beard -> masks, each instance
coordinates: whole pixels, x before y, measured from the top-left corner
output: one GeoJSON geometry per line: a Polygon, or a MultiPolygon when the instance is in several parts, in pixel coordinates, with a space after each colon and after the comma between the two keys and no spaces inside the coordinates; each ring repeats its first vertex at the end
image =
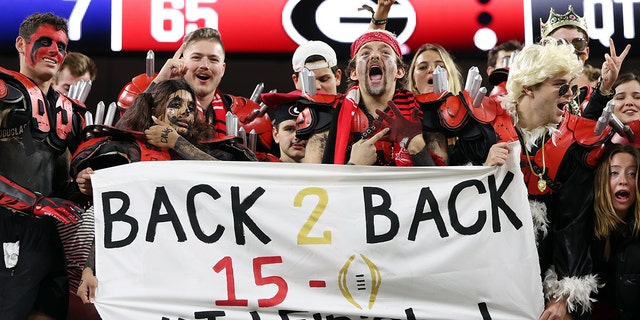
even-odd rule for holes
{"type": "Polygon", "coordinates": [[[387,93],[387,87],[386,89],[387,84],[387,80],[383,78],[383,82],[379,85],[372,85],[369,81],[365,81],[365,89],[368,94],[372,96],[377,97],[382,96],[387,93]]]}

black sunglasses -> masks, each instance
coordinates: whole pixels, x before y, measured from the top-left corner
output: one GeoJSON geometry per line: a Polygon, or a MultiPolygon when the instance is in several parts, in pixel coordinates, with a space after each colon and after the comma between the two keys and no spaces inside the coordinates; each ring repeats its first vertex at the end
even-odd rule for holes
{"type": "Polygon", "coordinates": [[[587,48],[588,42],[588,41],[583,38],[576,38],[571,40],[571,44],[572,44],[576,51],[583,51],[587,48]]]}
{"type": "Polygon", "coordinates": [[[564,84],[559,87],[558,95],[560,96],[564,96],[569,90],[570,89],[572,93],[572,100],[578,93],[578,85],[577,85],[564,84]]]}

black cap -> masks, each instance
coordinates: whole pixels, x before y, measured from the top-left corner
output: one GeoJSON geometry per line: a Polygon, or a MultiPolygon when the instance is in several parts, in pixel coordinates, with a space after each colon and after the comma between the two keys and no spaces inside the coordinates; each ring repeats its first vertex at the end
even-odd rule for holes
{"type": "Polygon", "coordinates": [[[300,112],[296,104],[290,105],[292,104],[284,104],[276,107],[273,114],[273,121],[274,127],[280,123],[287,120],[296,120],[300,112]]]}

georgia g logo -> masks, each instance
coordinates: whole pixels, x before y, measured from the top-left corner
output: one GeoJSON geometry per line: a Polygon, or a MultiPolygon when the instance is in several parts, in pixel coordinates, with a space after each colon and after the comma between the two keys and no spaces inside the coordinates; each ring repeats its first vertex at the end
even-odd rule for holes
{"type": "MultiPolygon", "coordinates": [[[[364,10],[358,11],[364,3],[375,9],[377,5],[375,1],[349,0],[289,0],[285,5],[282,14],[282,24],[288,36],[298,44],[302,44],[310,40],[318,40],[326,42],[340,55],[348,55],[350,44],[367,29],[371,19],[371,12],[364,10]]],[[[414,8],[408,0],[397,0],[390,11],[386,29],[395,33],[400,44],[406,42],[416,29],[416,13],[414,8]]]]}

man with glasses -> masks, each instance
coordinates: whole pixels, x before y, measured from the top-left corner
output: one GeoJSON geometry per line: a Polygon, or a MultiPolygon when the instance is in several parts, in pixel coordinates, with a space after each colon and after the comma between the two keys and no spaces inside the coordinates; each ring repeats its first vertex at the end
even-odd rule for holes
{"type": "Polygon", "coordinates": [[[540,20],[541,28],[541,38],[552,37],[559,39],[563,39],[572,44],[575,49],[575,53],[579,57],[583,64],[589,58],[589,39],[587,25],[585,19],[574,12],[572,5],[568,5],[568,11],[564,14],[560,15],[555,12],[554,8],[551,8],[549,17],[546,23],[543,23],[541,18],[540,20]]]}
{"type": "MultiPolygon", "coordinates": [[[[573,101],[567,108],[572,113],[595,119],[600,115],[607,101],[611,100],[614,93],[612,89],[613,84],[617,78],[622,62],[631,48],[628,44],[620,56],[617,55],[614,44],[612,39],[610,39],[610,54],[604,56],[604,62],[601,69],[602,73],[601,77],[596,86],[593,88],[587,86],[580,88],[580,92],[573,101]]],[[[566,13],[558,15],[552,7],[546,23],[540,19],[541,35],[542,39],[549,37],[553,37],[557,39],[563,39],[572,45],[575,53],[584,65],[585,61],[589,58],[589,39],[587,23],[585,19],[574,12],[572,5],[569,5],[566,13]]]]}
{"type": "Polygon", "coordinates": [[[515,58],[510,67],[506,88],[509,93],[504,97],[503,104],[512,116],[521,146],[521,167],[527,187],[535,230],[545,299],[545,308],[540,319],[582,319],[589,318],[591,307],[590,293],[597,291],[599,285],[593,272],[589,251],[590,227],[593,215],[593,171],[602,151],[600,147],[607,137],[606,133],[599,136],[593,134],[596,121],[577,116],[565,111],[565,106],[573,100],[578,88],[573,82],[582,70],[582,63],[574,54],[574,48],[566,42],[560,42],[547,38],[540,43],[526,46],[515,58]]]}

